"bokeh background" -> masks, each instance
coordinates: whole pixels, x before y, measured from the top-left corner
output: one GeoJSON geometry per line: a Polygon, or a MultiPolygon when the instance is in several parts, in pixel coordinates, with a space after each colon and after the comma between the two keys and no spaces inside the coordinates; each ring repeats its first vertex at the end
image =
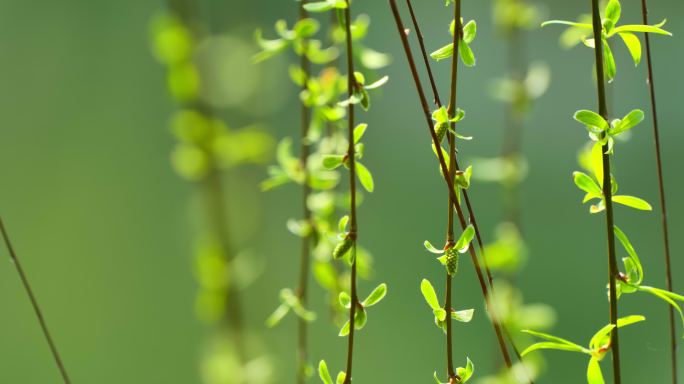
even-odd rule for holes
{"type": "MultiPolygon", "coordinates": [[[[0,208],[75,383],[199,383],[198,364],[209,328],[198,321],[194,311],[196,288],[192,256],[195,188],[174,173],[169,160],[174,141],[166,126],[175,107],[166,90],[164,69],[150,54],[149,21],[163,6],[159,1],[39,1],[3,0],[0,4],[0,125],[0,208]]],[[[358,339],[355,376],[359,382],[430,383],[432,373],[443,365],[443,341],[417,287],[424,276],[439,282],[443,273],[421,247],[424,239],[438,240],[443,235],[445,195],[386,1],[358,0],[354,10],[372,16],[369,45],[395,57],[387,72],[391,80],[363,120],[371,125],[366,137],[366,164],[374,170],[377,191],[365,199],[359,217],[362,243],[375,254],[375,280],[360,286],[365,292],[382,280],[389,284],[389,296],[374,311],[358,339]]],[[[587,137],[571,117],[576,108],[594,108],[596,101],[591,75],[593,52],[580,47],[567,51],[558,47],[558,27],[529,32],[530,59],[546,61],[553,72],[549,92],[537,102],[525,130],[524,147],[531,169],[522,191],[523,223],[531,259],[517,281],[528,301],[552,304],[559,316],[554,332],[582,343],[608,320],[604,234],[601,216],[590,216],[569,176],[576,167],[576,153],[587,137]]],[[[219,49],[214,50],[221,117],[233,128],[259,123],[278,139],[298,131],[297,91],[286,77],[286,57],[254,67],[248,59],[257,51],[252,39],[255,27],[270,29],[276,18],[295,19],[295,2],[262,0],[204,0],[201,9],[212,33],[226,34],[219,49]]],[[[279,288],[294,285],[299,240],[286,231],[284,221],[299,214],[298,189],[293,186],[262,194],[257,185],[265,176],[264,167],[249,167],[229,175],[228,199],[236,241],[263,261],[263,273],[244,295],[251,332],[260,336],[273,361],[277,383],[290,382],[294,375],[294,320],[290,318],[277,328],[267,331],[263,321],[276,306],[279,288]]],[[[681,71],[684,3],[674,1],[652,2],[652,19],[670,18],[667,27],[676,37],[653,39],[673,243],[675,286],[684,272],[682,233],[684,226],[684,180],[679,173],[684,157],[679,144],[684,140],[681,71]]],[[[461,146],[463,159],[498,155],[502,139],[503,105],[490,98],[490,80],[505,73],[505,46],[492,27],[490,1],[465,1],[464,13],[478,21],[477,67],[462,71],[460,104],[469,114],[463,129],[476,139],[461,146]]],[[[0,383],[59,383],[59,377],[12,264],[0,262],[0,383]]],[[[665,305],[647,296],[630,296],[621,301],[623,314],[644,314],[649,321],[623,332],[624,374],[628,382],[664,383],[668,377],[665,305]]],[[[497,364],[491,329],[484,314],[471,263],[465,263],[454,289],[458,307],[477,307],[474,323],[456,327],[455,350],[459,361],[470,355],[480,372],[491,371],[497,364]]],[[[650,124],[643,124],[617,154],[614,166],[623,191],[657,203],[655,170],[650,124]]],[[[650,285],[664,286],[658,215],[617,209],[617,219],[640,251],[650,285]]],[[[645,67],[634,68],[623,46],[617,47],[618,76],[612,88],[617,115],[638,107],[647,109],[645,67]]],[[[335,371],[343,366],[345,342],[324,318],[313,326],[312,359],[326,358],[335,371]]],[[[475,183],[471,190],[485,238],[490,238],[501,215],[500,190],[494,185],[475,183]]],[[[550,371],[541,381],[548,383],[583,383],[586,359],[552,351],[548,356],[550,371]]],[[[417,3],[430,49],[444,45],[449,17],[439,1],[417,3]]],[[[539,0],[546,15],[571,20],[588,9],[588,2],[539,0]]],[[[623,0],[624,20],[639,22],[639,1],[623,0]]],[[[312,293],[313,308],[324,309],[326,299],[317,287],[312,293]]],[[[448,64],[436,66],[441,87],[446,91],[448,64]]]]}

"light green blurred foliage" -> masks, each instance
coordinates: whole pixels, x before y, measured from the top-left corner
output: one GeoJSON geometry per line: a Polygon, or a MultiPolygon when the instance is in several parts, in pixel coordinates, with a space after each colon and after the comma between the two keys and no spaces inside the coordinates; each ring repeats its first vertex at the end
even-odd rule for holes
{"type": "Polygon", "coordinates": [[[196,312],[199,319],[215,329],[207,342],[200,366],[203,383],[210,384],[264,383],[270,380],[271,362],[264,356],[253,357],[254,342],[248,339],[250,326],[244,321],[244,309],[239,302],[242,292],[256,277],[261,269],[253,254],[236,248],[230,240],[231,234],[227,225],[224,174],[234,168],[252,164],[264,164],[270,160],[274,142],[271,136],[257,126],[231,130],[217,115],[213,107],[202,94],[202,87],[209,83],[198,65],[198,47],[213,37],[199,32],[181,20],[183,16],[170,9],[153,17],[151,31],[153,51],[157,59],[167,68],[169,92],[179,106],[171,119],[170,128],[178,143],[171,153],[171,162],[178,175],[195,184],[206,208],[203,217],[204,225],[196,236],[195,273],[199,289],[196,300],[196,312]]]}
{"type": "MultiPolygon", "coordinates": [[[[269,178],[262,183],[262,189],[269,190],[290,183],[301,185],[307,183],[313,190],[308,198],[307,206],[312,216],[310,222],[292,218],[287,223],[288,230],[297,237],[311,237],[313,241],[313,259],[312,272],[317,282],[327,293],[332,319],[336,325],[344,327],[346,309],[339,302],[338,297],[349,289],[350,273],[342,268],[343,263],[333,258],[335,247],[344,242],[339,212],[347,210],[350,202],[348,193],[339,191],[341,176],[339,166],[348,167],[344,154],[348,146],[346,135],[346,107],[349,103],[369,105],[370,95],[364,90],[358,100],[345,100],[347,92],[347,78],[338,71],[340,51],[344,50],[345,40],[344,31],[338,23],[330,23],[325,41],[316,39],[316,35],[321,29],[320,22],[313,18],[307,18],[297,21],[289,30],[287,21],[279,20],[274,25],[278,39],[266,40],[261,30],[256,30],[255,37],[261,51],[252,58],[257,63],[270,59],[291,49],[296,56],[304,57],[316,66],[312,73],[307,74],[299,64],[291,64],[289,68],[289,78],[300,90],[299,101],[310,110],[311,120],[304,141],[312,148],[304,166],[294,152],[294,140],[288,136],[281,140],[276,151],[277,165],[269,167],[269,178]]],[[[390,61],[388,56],[364,46],[362,42],[367,35],[370,19],[365,15],[359,15],[353,22],[352,27],[356,57],[362,64],[366,73],[386,66],[390,61]]],[[[273,326],[280,322],[291,308],[298,316],[313,319],[308,310],[302,308],[296,296],[288,295],[287,301],[281,294],[281,304],[267,321],[268,326],[273,326]]],[[[360,247],[355,251],[359,277],[367,279],[372,276],[372,255],[365,249],[360,247]]],[[[363,124],[357,127],[356,140],[360,140],[367,125],[363,124]]],[[[358,83],[364,87],[365,77],[360,71],[355,74],[358,83]]],[[[358,160],[363,157],[363,144],[359,142],[356,146],[358,160]]],[[[373,89],[382,84],[369,84],[365,89],[373,89]]],[[[359,194],[357,204],[363,200],[359,194]]]]}

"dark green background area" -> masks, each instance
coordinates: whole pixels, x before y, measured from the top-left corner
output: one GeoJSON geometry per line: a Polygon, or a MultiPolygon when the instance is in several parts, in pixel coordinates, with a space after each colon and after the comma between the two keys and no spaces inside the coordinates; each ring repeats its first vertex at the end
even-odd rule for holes
{"type": "MultiPolygon", "coordinates": [[[[149,53],[148,23],[163,4],[155,1],[41,1],[3,0],[0,6],[0,208],[75,383],[199,383],[197,367],[204,339],[211,332],[194,315],[193,234],[195,223],[193,186],[175,175],[168,161],[174,143],[166,124],[175,107],[166,91],[164,70],[149,53]]],[[[375,254],[376,279],[360,284],[363,293],[382,281],[389,283],[389,297],[371,312],[368,325],[358,336],[355,377],[359,383],[426,383],[443,364],[443,340],[417,287],[423,276],[441,284],[442,271],[420,245],[426,238],[436,242],[443,236],[445,194],[386,0],[356,0],[353,11],[369,13],[373,21],[368,45],[394,55],[394,64],[385,71],[391,79],[369,113],[359,118],[371,125],[366,135],[366,164],[375,172],[376,192],[366,198],[359,215],[361,243],[375,254]]],[[[595,108],[591,50],[580,47],[568,51],[558,48],[559,27],[529,32],[529,56],[548,63],[552,71],[551,88],[535,107],[525,132],[524,148],[532,168],[523,192],[524,231],[531,250],[531,260],[518,281],[528,301],[553,304],[560,317],[554,332],[585,344],[592,333],[608,321],[604,227],[600,216],[590,216],[569,176],[576,167],[576,152],[586,140],[585,131],[570,118],[577,108],[595,108]]],[[[263,194],[257,191],[265,170],[253,167],[228,176],[232,217],[239,246],[254,250],[267,263],[262,277],[245,293],[251,330],[270,348],[279,383],[288,383],[294,375],[294,323],[291,318],[274,330],[265,330],[263,321],[277,304],[277,291],[295,282],[298,240],[286,232],[284,221],[299,214],[298,189],[290,187],[263,194]]],[[[653,0],[652,19],[667,17],[675,38],[653,38],[671,219],[675,276],[682,277],[683,181],[680,175],[683,109],[681,70],[684,3],[653,0]]],[[[491,25],[490,1],[464,1],[464,14],[478,21],[477,67],[461,71],[460,106],[469,113],[461,128],[476,140],[461,145],[463,159],[497,155],[502,141],[503,106],[489,97],[488,84],[505,72],[506,47],[491,25]]],[[[58,384],[59,378],[12,264],[0,262],[0,383],[58,384]]],[[[239,127],[261,121],[278,139],[296,133],[298,125],[296,89],[286,80],[286,59],[254,67],[245,63],[249,56],[228,57],[236,68],[224,68],[227,87],[246,72],[257,89],[222,112],[229,125],[239,127]]],[[[664,383],[668,377],[665,306],[649,297],[629,296],[622,299],[622,314],[644,314],[649,321],[622,332],[626,383],[664,383]]],[[[269,31],[275,19],[296,17],[295,2],[266,0],[223,1],[202,1],[203,12],[213,32],[230,34],[252,47],[252,31],[259,26],[269,31]]],[[[454,288],[456,307],[476,307],[475,322],[455,328],[455,352],[459,362],[470,356],[481,374],[498,365],[491,328],[485,317],[472,266],[465,262],[454,288]]],[[[644,124],[615,153],[615,171],[623,191],[657,203],[655,170],[650,124],[644,124]]],[[[617,208],[617,219],[639,250],[647,272],[647,284],[664,285],[658,215],[617,208]]],[[[617,116],[637,107],[647,109],[645,67],[634,68],[624,47],[617,47],[618,77],[611,87],[617,116]]],[[[345,342],[324,317],[313,325],[312,359],[325,358],[333,370],[342,369],[345,342]]],[[[449,15],[438,0],[416,2],[430,49],[447,43],[449,15]]],[[[471,193],[487,240],[502,215],[497,186],[475,183],[471,193]]],[[[547,354],[551,371],[541,382],[574,384],[584,381],[585,358],[553,351],[547,354]]],[[[571,19],[588,10],[589,1],[539,1],[549,17],[571,19]]],[[[623,20],[638,23],[639,1],[624,0],[623,20]]],[[[438,64],[438,81],[446,93],[448,64],[438,64]]],[[[311,297],[316,308],[323,309],[325,297],[316,288],[311,297]]]]}

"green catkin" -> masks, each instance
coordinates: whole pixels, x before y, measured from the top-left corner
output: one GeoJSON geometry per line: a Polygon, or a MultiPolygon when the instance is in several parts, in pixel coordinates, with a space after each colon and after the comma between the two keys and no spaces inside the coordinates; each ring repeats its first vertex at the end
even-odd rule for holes
{"type": "Polygon", "coordinates": [[[458,270],[459,254],[458,250],[451,246],[446,252],[446,263],[445,265],[448,273],[451,277],[455,276],[458,270]]]}

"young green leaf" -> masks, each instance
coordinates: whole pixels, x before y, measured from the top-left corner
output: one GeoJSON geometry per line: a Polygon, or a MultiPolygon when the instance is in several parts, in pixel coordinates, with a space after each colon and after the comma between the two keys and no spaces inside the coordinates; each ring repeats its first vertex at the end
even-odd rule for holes
{"type": "Polygon", "coordinates": [[[382,300],[386,296],[387,292],[387,285],[384,283],[376,287],[361,304],[364,307],[370,307],[376,304],[382,300]]]}
{"type": "Polygon", "coordinates": [[[633,196],[623,195],[619,195],[617,196],[613,196],[612,201],[616,203],[620,204],[639,210],[647,211],[651,211],[652,207],[649,203],[642,199],[633,196]]]}
{"type": "Polygon", "coordinates": [[[371,90],[379,88],[385,84],[389,81],[389,76],[384,76],[384,77],[368,85],[366,85],[363,87],[367,90],[371,90]]]}
{"type": "Polygon", "coordinates": [[[365,124],[360,124],[355,127],[353,134],[354,142],[355,144],[359,142],[363,136],[368,126],[368,124],[363,123],[365,124]]]}
{"type": "Polygon", "coordinates": [[[642,282],[644,271],[643,273],[643,268],[637,253],[626,235],[619,227],[615,226],[614,228],[616,236],[625,249],[629,255],[631,261],[634,266],[637,270],[637,274],[638,278],[637,281],[631,282],[638,285],[642,282]]]}
{"type": "Polygon", "coordinates": [[[426,240],[424,243],[424,247],[430,252],[436,254],[442,254],[446,251],[435,248],[430,242],[426,240]]]}
{"type": "Polygon", "coordinates": [[[454,247],[459,253],[463,253],[467,252],[467,251],[470,246],[470,244],[473,239],[475,235],[475,230],[472,225],[468,225],[456,243],[454,247]]]}
{"type": "Polygon", "coordinates": [[[608,123],[603,117],[596,113],[592,111],[588,110],[580,110],[575,113],[574,118],[577,121],[589,127],[595,127],[599,132],[603,131],[609,127],[608,123]]]}
{"type": "Polygon", "coordinates": [[[477,26],[475,21],[471,20],[464,26],[463,27],[463,41],[467,44],[471,44],[474,40],[476,38],[477,30],[477,26]]]}
{"type": "Polygon", "coordinates": [[[436,293],[431,283],[427,279],[423,279],[421,283],[421,291],[426,301],[430,307],[434,310],[442,309],[440,306],[436,293]]]}
{"type": "Polygon", "coordinates": [[[453,55],[454,47],[452,43],[450,43],[435,51],[430,54],[430,55],[434,60],[439,61],[450,58],[453,55]]]}
{"type": "Polygon", "coordinates": [[[642,52],[641,42],[637,36],[632,33],[624,32],[619,34],[619,35],[628,49],[636,66],[638,66],[641,60],[642,52]]]}
{"type": "Polygon", "coordinates": [[[591,196],[591,198],[598,197],[602,196],[602,190],[593,179],[589,176],[582,172],[574,172],[573,175],[574,183],[582,190],[588,193],[588,196],[591,196]]]}
{"type": "Polygon", "coordinates": [[[372,193],[374,189],[374,181],[372,175],[368,169],[362,164],[358,162],[355,162],[357,175],[360,181],[363,186],[367,191],[372,193]]]}
{"type": "Polygon", "coordinates": [[[605,11],[605,17],[612,22],[613,25],[616,25],[620,18],[621,14],[621,6],[619,0],[610,0],[607,5],[605,11]]]}
{"type": "Polygon", "coordinates": [[[605,383],[600,366],[598,358],[592,357],[589,362],[587,372],[587,376],[588,384],[605,384],[605,383]]]}
{"type": "Polygon", "coordinates": [[[326,362],[322,359],[319,363],[318,372],[319,372],[319,376],[323,382],[325,384],[333,384],[333,381],[330,375],[326,362]]]}
{"type": "Polygon", "coordinates": [[[451,313],[451,318],[455,320],[460,322],[467,323],[471,321],[473,317],[474,313],[474,309],[469,309],[465,310],[458,311],[452,310],[451,313]]]}
{"type": "Polygon", "coordinates": [[[337,168],[343,164],[344,156],[340,155],[325,155],[323,158],[323,165],[326,169],[331,170],[333,170],[337,168]]]}
{"type": "Polygon", "coordinates": [[[469,44],[463,40],[459,40],[459,48],[460,56],[462,61],[466,66],[471,67],[476,65],[476,59],[474,54],[469,44]]]}
{"type": "Polygon", "coordinates": [[[351,299],[350,295],[343,291],[344,292],[340,292],[338,299],[341,306],[347,309],[351,308],[351,299]]]}
{"type": "Polygon", "coordinates": [[[609,129],[609,134],[614,136],[622,133],[629,130],[637,125],[643,121],[645,117],[645,115],[643,111],[637,109],[630,112],[613,127],[609,129]]]}
{"type": "Polygon", "coordinates": [[[279,324],[282,320],[287,314],[290,310],[289,306],[285,304],[281,304],[268,318],[266,321],[266,327],[272,328],[279,324]]]}

